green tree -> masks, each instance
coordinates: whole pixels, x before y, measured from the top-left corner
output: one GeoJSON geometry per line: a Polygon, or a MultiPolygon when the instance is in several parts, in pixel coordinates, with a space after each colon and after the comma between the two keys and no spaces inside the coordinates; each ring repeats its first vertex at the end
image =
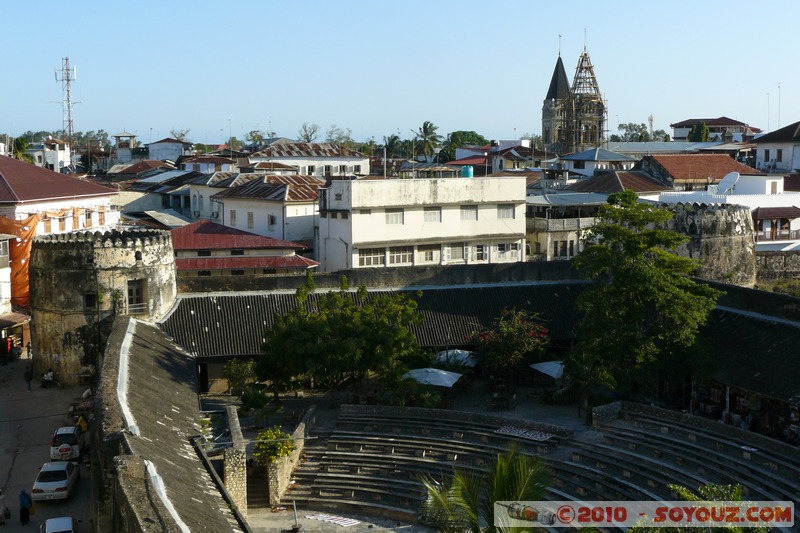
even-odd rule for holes
{"type": "Polygon", "coordinates": [[[304,122],[301,127],[298,133],[298,141],[305,143],[312,143],[316,141],[320,128],[319,124],[304,122]]]}
{"type": "Polygon", "coordinates": [[[491,329],[475,333],[474,339],[481,364],[488,370],[496,375],[505,375],[514,376],[521,366],[543,351],[549,343],[548,331],[544,326],[538,314],[514,309],[503,309],[499,318],[491,329]]]}
{"type": "Polygon", "coordinates": [[[681,373],[700,372],[708,366],[709,353],[698,341],[698,329],[705,324],[721,292],[689,278],[699,264],[694,260],[677,255],[674,250],[688,238],[664,227],[674,214],[665,208],[639,202],[633,190],[610,195],[597,223],[583,237],[588,246],[573,262],[577,269],[596,282],[578,298],[579,319],[576,345],[565,360],[565,370],[570,380],[583,387],[584,401],[589,387],[597,383],[608,385],[627,395],[654,383],[679,360],[687,364],[679,369],[681,373]]]}
{"type": "Polygon", "coordinates": [[[398,134],[394,134],[383,137],[383,144],[386,150],[386,158],[398,157],[400,153],[401,140],[398,134]]]}
{"type": "Polygon", "coordinates": [[[296,446],[291,436],[287,433],[282,431],[279,425],[260,432],[257,436],[257,441],[254,448],[253,455],[259,465],[266,466],[277,459],[287,456],[295,450],[296,446]]]}
{"type": "Polygon", "coordinates": [[[431,161],[434,153],[435,149],[440,147],[442,143],[442,136],[437,133],[438,127],[429,121],[425,121],[417,131],[417,137],[420,142],[422,152],[425,154],[427,161],[431,161]]]}
{"type": "Polygon", "coordinates": [[[442,150],[440,154],[440,160],[444,162],[456,159],[456,149],[467,145],[482,146],[489,144],[489,140],[474,131],[468,131],[458,130],[450,133],[443,144],[442,150]]]}
{"type": "Polygon", "coordinates": [[[522,454],[513,446],[506,453],[498,454],[494,463],[487,472],[454,468],[452,479],[441,483],[429,475],[421,478],[427,492],[427,499],[423,506],[423,512],[426,520],[433,524],[438,532],[457,533],[468,531],[475,533],[497,531],[495,519],[502,522],[506,514],[495,517],[495,501],[540,501],[544,499],[552,474],[541,458],[522,454]]]}
{"type": "Polygon", "coordinates": [[[235,391],[242,392],[246,384],[255,378],[255,361],[249,360],[231,359],[224,364],[223,369],[223,376],[227,379],[231,393],[235,391]]]}
{"type": "Polygon", "coordinates": [[[530,141],[531,148],[543,151],[544,149],[544,143],[542,135],[536,134],[525,133],[520,139],[525,139],[530,141]]]}
{"type": "Polygon", "coordinates": [[[354,145],[354,141],[352,138],[352,130],[349,128],[343,129],[334,124],[326,130],[326,142],[338,144],[350,148],[354,145]]]}
{"type": "Polygon", "coordinates": [[[701,122],[693,126],[690,131],[688,136],[688,140],[694,142],[708,142],[710,133],[708,128],[705,122],[701,120],[701,122]]]}
{"type": "Polygon", "coordinates": [[[401,361],[419,351],[418,342],[409,327],[421,320],[421,316],[416,310],[416,302],[403,294],[371,295],[362,287],[355,293],[347,291],[346,279],[342,280],[341,289],[314,296],[313,277],[309,277],[297,291],[298,306],[278,318],[272,328],[265,333],[264,354],[257,365],[257,374],[262,379],[271,380],[276,387],[285,387],[294,377],[306,375],[329,390],[333,399],[338,389],[349,379],[360,379],[370,370],[386,375],[397,372],[401,361]]]}
{"type": "Polygon", "coordinates": [[[252,130],[245,135],[245,140],[249,143],[256,144],[260,142],[264,139],[264,135],[262,131],[258,130],[252,130]]]}
{"type": "MultiPolygon", "coordinates": [[[[742,485],[725,485],[709,484],[700,486],[696,493],[685,487],[671,483],[668,487],[677,498],[689,502],[743,502],[742,485]]],[[[671,533],[704,532],[709,531],[708,527],[689,528],[653,527],[646,524],[633,526],[627,530],[631,533],[671,533]]],[[[722,530],[730,532],[753,532],[757,533],[770,531],[772,527],[737,527],[733,525],[728,525],[722,530]]]]}
{"type": "Polygon", "coordinates": [[[13,140],[12,154],[14,158],[31,163],[33,163],[33,157],[29,154],[27,152],[29,145],[28,141],[23,137],[18,137],[13,140]]]}

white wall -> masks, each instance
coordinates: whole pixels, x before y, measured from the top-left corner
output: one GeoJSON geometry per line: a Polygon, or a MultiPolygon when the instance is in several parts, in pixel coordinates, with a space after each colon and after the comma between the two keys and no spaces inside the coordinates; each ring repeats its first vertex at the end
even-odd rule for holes
{"type": "Polygon", "coordinates": [[[763,171],[765,166],[774,162],[774,169],[768,170],[771,172],[788,172],[794,169],[800,169],[800,149],[796,146],[790,143],[758,143],[756,151],[756,168],[763,171]],[[782,150],[781,161],[777,161],[777,150],[782,150]],[[769,150],[769,161],[764,160],[765,150],[769,150]]]}
{"type": "Polygon", "coordinates": [[[183,143],[169,143],[152,143],[148,145],[149,157],[152,160],[157,160],[162,161],[166,160],[175,161],[183,154],[183,143]]]}
{"type": "Polygon", "coordinates": [[[286,204],[279,202],[254,199],[239,199],[227,198],[222,200],[223,206],[218,219],[212,219],[217,223],[271,238],[294,241],[311,241],[314,237],[314,226],[316,211],[316,203],[298,203],[286,204]],[[253,213],[253,222],[252,227],[248,225],[248,213],[253,213]],[[236,212],[235,225],[231,214],[231,210],[236,212]],[[274,223],[270,225],[270,217],[274,217],[274,223]]]}

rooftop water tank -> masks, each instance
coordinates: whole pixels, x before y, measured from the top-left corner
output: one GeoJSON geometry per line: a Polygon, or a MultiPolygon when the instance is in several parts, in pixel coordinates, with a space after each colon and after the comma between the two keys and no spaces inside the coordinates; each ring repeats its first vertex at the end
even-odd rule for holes
{"type": "Polygon", "coordinates": [[[466,178],[473,178],[474,173],[472,165],[466,165],[462,167],[461,172],[461,177],[466,178]]]}

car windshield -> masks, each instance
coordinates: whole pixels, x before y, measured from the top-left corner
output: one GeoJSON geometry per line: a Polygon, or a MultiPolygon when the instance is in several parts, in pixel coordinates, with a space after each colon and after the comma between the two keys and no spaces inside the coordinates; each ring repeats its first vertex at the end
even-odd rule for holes
{"type": "Polygon", "coordinates": [[[67,472],[64,470],[53,470],[49,471],[44,471],[40,472],[38,476],[36,481],[45,483],[50,482],[63,481],[67,479],[67,472]]]}
{"type": "Polygon", "coordinates": [[[72,434],[61,434],[63,435],[58,435],[54,437],[53,446],[56,447],[66,444],[71,445],[71,446],[76,444],[76,437],[72,434]]]}

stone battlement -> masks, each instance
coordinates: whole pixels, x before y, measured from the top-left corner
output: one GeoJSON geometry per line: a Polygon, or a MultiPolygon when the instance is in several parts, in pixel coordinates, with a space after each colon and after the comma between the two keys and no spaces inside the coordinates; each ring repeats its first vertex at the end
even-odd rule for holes
{"type": "Polygon", "coordinates": [[[33,241],[36,246],[59,245],[79,245],[83,247],[90,245],[94,247],[123,247],[157,245],[171,243],[171,236],[170,231],[150,229],[139,229],[119,230],[115,229],[104,231],[78,231],[40,236],[35,237],[33,241]]]}

